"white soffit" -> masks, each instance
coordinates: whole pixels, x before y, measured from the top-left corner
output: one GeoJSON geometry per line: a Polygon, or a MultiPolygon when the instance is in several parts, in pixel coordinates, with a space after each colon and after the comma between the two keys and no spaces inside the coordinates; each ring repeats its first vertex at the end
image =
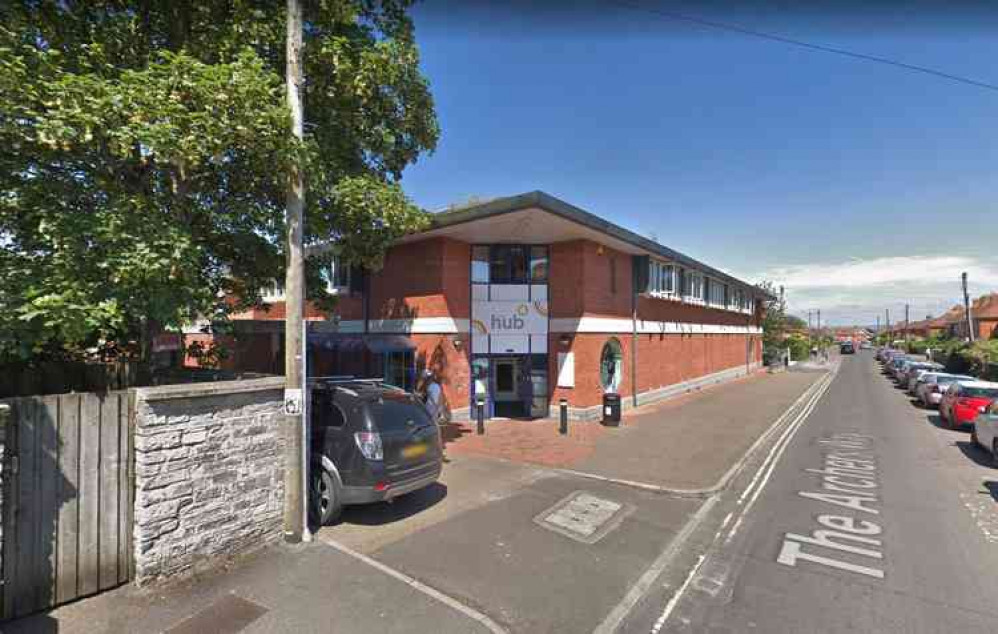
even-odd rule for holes
{"type": "Polygon", "coordinates": [[[402,238],[399,243],[415,242],[435,237],[446,237],[470,243],[550,244],[581,239],[590,240],[627,254],[643,254],[647,252],[619,239],[538,208],[529,208],[431,230],[402,238]]]}

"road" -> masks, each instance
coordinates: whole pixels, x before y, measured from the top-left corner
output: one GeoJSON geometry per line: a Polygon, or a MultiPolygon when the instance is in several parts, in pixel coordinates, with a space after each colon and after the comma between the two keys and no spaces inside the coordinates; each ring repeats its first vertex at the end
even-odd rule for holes
{"type": "Polygon", "coordinates": [[[918,409],[882,375],[870,352],[845,357],[823,397],[805,419],[772,448],[768,457],[717,500],[711,513],[656,587],[624,622],[622,632],[997,632],[998,624],[998,476],[984,452],[970,445],[968,432],[940,429],[934,412],[918,409]]]}

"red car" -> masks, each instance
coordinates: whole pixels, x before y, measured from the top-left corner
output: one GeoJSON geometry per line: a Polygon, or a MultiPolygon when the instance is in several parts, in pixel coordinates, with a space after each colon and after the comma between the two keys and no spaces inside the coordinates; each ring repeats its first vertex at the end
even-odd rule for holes
{"type": "Polygon", "coordinates": [[[985,407],[998,398],[998,383],[978,381],[957,381],[952,384],[942,397],[939,406],[939,412],[944,426],[949,429],[972,425],[981,408],[985,407]]]}

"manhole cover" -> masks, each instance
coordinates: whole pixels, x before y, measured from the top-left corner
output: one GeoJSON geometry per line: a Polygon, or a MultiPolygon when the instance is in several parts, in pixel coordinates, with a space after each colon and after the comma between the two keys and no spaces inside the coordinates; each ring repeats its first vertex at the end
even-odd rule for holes
{"type": "Polygon", "coordinates": [[[578,491],[571,494],[534,518],[534,521],[543,527],[584,543],[594,543],[618,526],[622,519],[633,510],[633,506],[598,497],[585,491],[578,491]]]}

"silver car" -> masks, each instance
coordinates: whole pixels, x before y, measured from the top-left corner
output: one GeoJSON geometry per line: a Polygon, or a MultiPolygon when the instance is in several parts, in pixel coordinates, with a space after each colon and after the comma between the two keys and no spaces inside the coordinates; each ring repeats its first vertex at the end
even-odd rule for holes
{"type": "Polygon", "coordinates": [[[941,364],[929,362],[923,363],[916,363],[910,365],[905,375],[907,388],[907,392],[913,396],[915,395],[915,391],[918,378],[923,374],[927,372],[939,372],[945,368],[941,364]]]}
{"type": "Polygon", "coordinates": [[[975,419],[971,438],[973,443],[989,451],[992,455],[993,464],[998,465],[998,429],[998,399],[985,406],[979,408],[979,412],[975,419]]]}
{"type": "Polygon", "coordinates": [[[930,407],[937,406],[941,400],[943,395],[951,383],[958,381],[973,381],[975,377],[938,372],[926,372],[920,377],[918,386],[916,388],[916,397],[919,403],[926,407],[930,407]]]}

